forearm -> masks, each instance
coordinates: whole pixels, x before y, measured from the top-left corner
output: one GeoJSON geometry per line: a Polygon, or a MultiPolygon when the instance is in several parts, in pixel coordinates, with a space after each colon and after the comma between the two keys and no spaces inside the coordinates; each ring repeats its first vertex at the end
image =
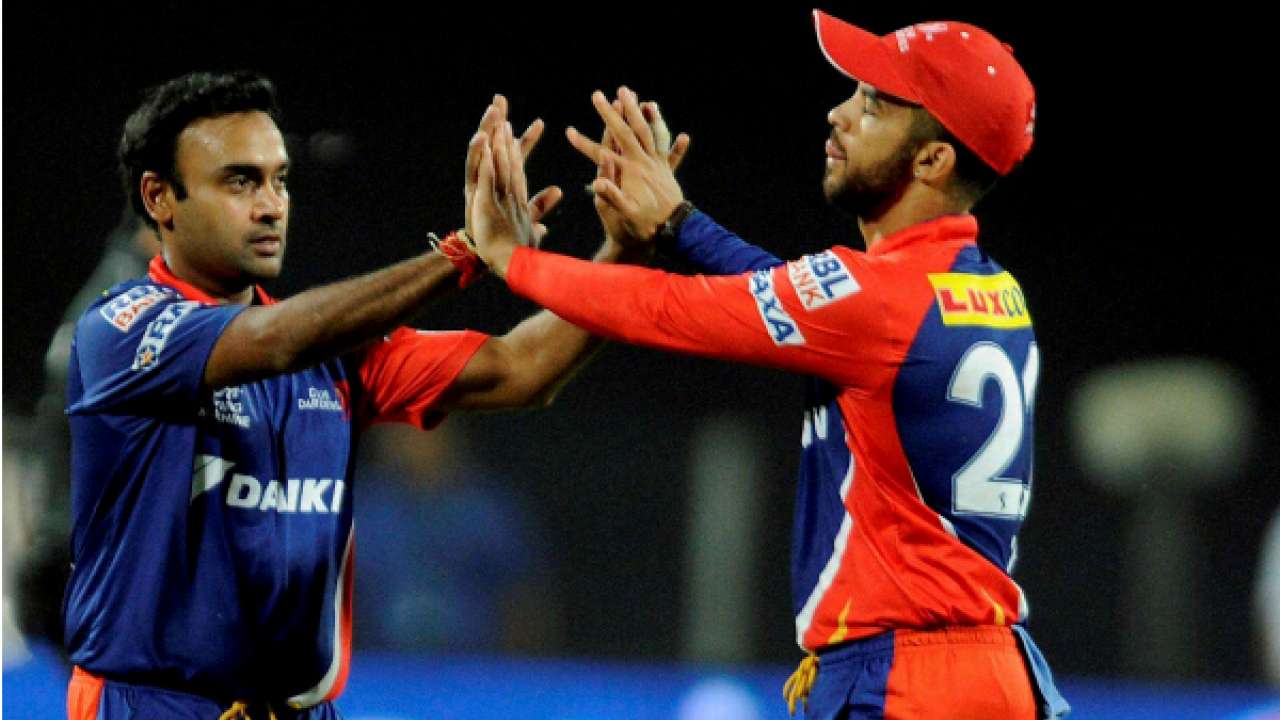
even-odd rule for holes
{"type": "MultiPolygon", "coordinates": [[[[525,406],[547,406],[562,387],[586,364],[604,344],[601,339],[547,310],[543,310],[527,318],[501,338],[497,338],[505,358],[505,371],[498,373],[491,387],[482,387],[462,394],[450,405],[462,409],[491,409],[525,406]]],[[[648,262],[652,255],[652,247],[627,248],[607,239],[593,259],[595,263],[618,263],[641,264],[648,262]]]]}
{"type": "Polygon", "coordinates": [[[433,296],[454,287],[455,268],[444,256],[433,251],[365,275],[311,289],[274,305],[249,308],[231,323],[215,347],[206,370],[206,383],[215,387],[301,369],[356,348],[401,324],[433,296]]]}
{"type": "Polygon", "coordinates": [[[826,353],[808,351],[797,323],[804,319],[784,311],[768,270],[749,275],[689,277],[640,268],[597,267],[569,257],[524,248],[513,254],[505,277],[512,291],[537,303],[601,337],[659,349],[836,378],[823,363],[826,353]]]}
{"type": "Polygon", "coordinates": [[[734,233],[721,226],[704,213],[696,209],[681,225],[677,239],[663,250],[689,261],[706,273],[726,275],[773,267],[782,263],[780,259],[759,247],[748,243],[734,233]]]}

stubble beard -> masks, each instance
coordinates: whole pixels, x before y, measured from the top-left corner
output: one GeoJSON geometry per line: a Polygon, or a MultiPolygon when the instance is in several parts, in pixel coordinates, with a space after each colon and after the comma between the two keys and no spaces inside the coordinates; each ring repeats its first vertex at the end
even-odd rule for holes
{"type": "Polygon", "coordinates": [[[832,205],[860,220],[872,220],[879,217],[899,200],[910,183],[914,156],[916,149],[911,142],[904,142],[887,160],[871,168],[842,177],[833,185],[829,173],[839,168],[833,168],[824,179],[823,185],[824,195],[832,205]]]}

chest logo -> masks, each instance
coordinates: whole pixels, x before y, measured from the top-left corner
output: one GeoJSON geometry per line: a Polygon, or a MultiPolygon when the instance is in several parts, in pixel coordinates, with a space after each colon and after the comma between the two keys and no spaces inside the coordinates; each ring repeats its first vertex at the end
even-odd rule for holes
{"type": "Polygon", "coordinates": [[[202,417],[207,417],[211,414],[217,422],[247,429],[251,427],[251,418],[246,408],[244,388],[237,386],[217,389],[213,394],[211,411],[203,407],[199,409],[198,414],[202,417]]]}
{"type": "Polygon", "coordinates": [[[341,392],[312,387],[308,389],[307,397],[297,399],[297,408],[304,411],[313,410],[346,413],[345,399],[341,392]]]}

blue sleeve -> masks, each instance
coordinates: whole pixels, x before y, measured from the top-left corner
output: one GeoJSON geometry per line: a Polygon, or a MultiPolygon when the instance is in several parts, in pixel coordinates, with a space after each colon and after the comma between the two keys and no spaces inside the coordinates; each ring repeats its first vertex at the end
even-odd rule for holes
{"type": "Polygon", "coordinates": [[[767,269],[782,264],[782,260],[762,249],[746,242],[735,234],[719,225],[704,213],[695,209],[680,227],[673,251],[708,274],[725,275],[741,274],[745,271],[767,269]]]}
{"type": "Polygon", "coordinates": [[[168,288],[141,284],[86,312],[79,321],[73,345],[82,393],[72,400],[67,413],[138,413],[193,408],[203,386],[204,369],[213,348],[225,327],[246,306],[236,305],[210,305],[184,300],[168,288]]]}

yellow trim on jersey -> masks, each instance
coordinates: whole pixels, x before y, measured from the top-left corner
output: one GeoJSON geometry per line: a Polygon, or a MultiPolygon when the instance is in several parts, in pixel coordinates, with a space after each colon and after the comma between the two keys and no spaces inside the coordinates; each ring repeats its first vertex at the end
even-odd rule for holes
{"type": "Polygon", "coordinates": [[[847,601],[838,617],[838,626],[828,640],[828,644],[835,644],[844,640],[848,636],[847,618],[850,611],[852,599],[847,601]]]}
{"type": "Polygon", "coordinates": [[[982,326],[1003,329],[1013,329],[1030,327],[1032,323],[1023,293],[1016,280],[1009,273],[1005,272],[995,275],[977,275],[961,273],[931,273],[928,277],[934,289],[935,297],[944,325],[951,326],[982,326]]]}
{"type": "Polygon", "coordinates": [[[993,606],[995,615],[995,625],[1000,626],[1004,626],[1006,617],[1003,607],[990,596],[984,589],[980,589],[983,595],[993,606]]]}

